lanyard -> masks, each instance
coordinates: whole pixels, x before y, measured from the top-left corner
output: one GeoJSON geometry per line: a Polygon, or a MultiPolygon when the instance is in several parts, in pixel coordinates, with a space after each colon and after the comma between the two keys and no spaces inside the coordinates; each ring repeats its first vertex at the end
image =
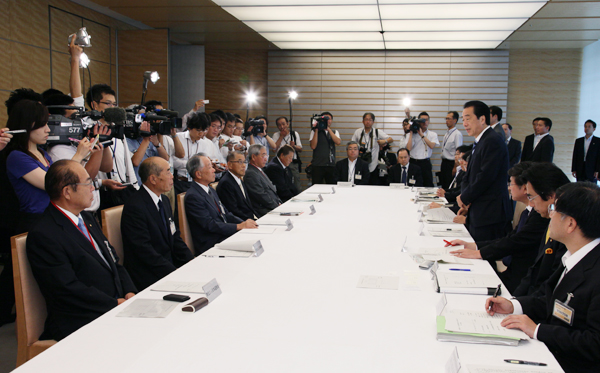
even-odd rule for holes
{"type": "Polygon", "coordinates": [[[51,201],[51,204],[67,218],[72,224],[85,236],[86,236],[88,240],[91,244],[95,251],[98,251],[92,240],[91,235],[84,220],[84,226],[86,230],[87,234],[87,236],[86,235],[73,220],[58,207],[55,203],[51,201]]]}

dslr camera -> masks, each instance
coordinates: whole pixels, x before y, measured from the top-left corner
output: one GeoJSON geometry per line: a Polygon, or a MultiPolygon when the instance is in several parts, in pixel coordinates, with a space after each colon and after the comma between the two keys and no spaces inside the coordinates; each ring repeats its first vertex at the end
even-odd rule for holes
{"type": "Polygon", "coordinates": [[[317,128],[315,129],[320,130],[326,131],[328,127],[328,122],[329,118],[320,114],[314,114],[311,119],[311,129],[317,128]]]}
{"type": "Polygon", "coordinates": [[[410,120],[411,124],[410,125],[410,130],[413,134],[417,134],[421,128],[421,125],[427,121],[424,119],[417,119],[416,117],[412,117],[410,120]]]}
{"type": "Polygon", "coordinates": [[[246,127],[247,129],[251,127],[252,127],[252,131],[246,131],[243,136],[247,136],[251,135],[255,137],[262,133],[264,133],[264,121],[263,119],[259,119],[249,118],[247,122],[246,123],[246,127]]]}

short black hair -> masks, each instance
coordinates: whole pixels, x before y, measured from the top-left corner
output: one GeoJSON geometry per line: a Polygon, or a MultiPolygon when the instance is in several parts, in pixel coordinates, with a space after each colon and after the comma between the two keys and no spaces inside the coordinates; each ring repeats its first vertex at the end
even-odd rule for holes
{"type": "Polygon", "coordinates": [[[409,150],[406,148],[401,148],[397,151],[397,155],[399,155],[399,152],[402,151],[406,151],[409,157],[410,157],[410,150],[409,150]]]}
{"type": "Polygon", "coordinates": [[[220,109],[218,109],[210,113],[212,117],[212,115],[214,115],[218,116],[223,123],[226,123],[227,121],[227,117],[224,111],[220,109]]]}
{"type": "Polygon", "coordinates": [[[509,176],[514,178],[515,184],[521,187],[525,185],[526,185],[527,181],[522,177],[523,173],[533,166],[533,162],[525,161],[518,163],[508,170],[508,174],[509,176]]]}
{"type": "Polygon", "coordinates": [[[583,235],[589,239],[595,239],[600,237],[600,189],[595,183],[587,182],[581,182],[571,183],[564,185],[557,190],[556,212],[564,214],[571,217],[575,220],[583,235]]]}
{"type": "MultiPolygon", "coordinates": [[[[54,94],[46,97],[44,101],[44,105],[48,106],[61,105],[70,105],[74,103],[74,99],[70,96],[63,94],[54,94]]],[[[53,114],[66,115],[66,109],[53,108],[48,108],[49,114],[53,114]]]]}
{"type": "Polygon", "coordinates": [[[534,162],[533,165],[522,174],[523,179],[531,184],[537,194],[545,201],[547,201],[551,195],[555,195],[558,188],[571,182],[562,170],[552,163],[546,162],[534,162]]]}
{"type": "Polygon", "coordinates": [[[143,105],[145,108],[153,110],[157,105],[159,106],[163,106],[162,102],[157,100],[148,100],[150,101],[146,101],[143,105]]]}
{"type": "Polygon", "coordinates": [[[470,151],[464,153],[461,158],[468,163],[470,160],[470,156],[471,158],[472,151],[468,150],[470,151]]]}
{"type": "Polygon", "coordinates": [[[334,115],[327,111],[324,112],[323,113],[322,111],[321,116],[327,115],[330,116],[333,121],[334,115]]]}
{"type": "Polygon", "coordinates": [[[210,115],[209,113],[210,120],[210,124],[217,121],[221,124],[223,124],[224,123],[222,118],[219,115],[212,113],[210,115]]]}
{"type": "Polygon", "coordinates": [[[466,153],[471,151],[472,149],[472,145],[462,145],[458,147],[455,149],[461,153],[466,153]]]}
{"type": "Polygon", "coordinates": [[[448,114],[452,114],[453,118],[453,119],[458,121],[459,117],[459,116],[458,112],[454,111],[449,111],[448,114]]]}
{"type": "Polygon", "coordinates": [[[287,145],[282,146],[277,152],[277,157],[279,157],[282,155],[286,156],[287,155],[291,153],[294,153],[294,149],[289,145],[285,144],[287,145]]]}
{"type": "Polygon", "coordinates": [[[67,159],[57,161],[52,164],[46,173],[44,181],[44,186],[47,193],[51,200],[54,201],[58,200],[62,194],[62,191],[65,186],[72,185],[75,192],[77,189],[77,185],[73,185],[82,182],[73,170],[74,165],[78,163],[77,162],[67,159]]]}
{"type": "Polygon", "coordinates": [[[490,106],[490,108],[491,116],[496,115],[498,119],[498,122],[500,122],[502,118],[503,114],[503,112],[501,108],[497,106],[490,106]]]}
{"type": "Polygon", "coordinates": [[[545,127],[549,127],[548,128],[549,131],[552,127],[552,122],[549,118],[545,117],[542,117],[537,119],[540,120],[544,122],[545,127]]]}
{"type": "Polygon", "coordinates": [[[204,112],[197,112],[193,114],[192,114],[189,119],[187,125],[188,129],[197,129],[202,131],[206,131],[210,124],[210,116],[204,112]]]}
{"type": "Polygon", "coordinates": [[[481,116],[485,116],[485,123],[486,125],[490,125],[490,109],[484,102],[480,101],[470,101],[466,103],[465,102],[464,109],[471,107],[472,107],[475,115],[478,120],[481,116]]]}
{"type": "Polygon", "coordinates": [[[144,160],[140,165],[138,169],[138,173],[141,179],[141,183],[145,183],[152,174],[158,177],[163,170],[156,161],[153,156],[144,160]]]}
{"type": "Polygon", "coordinates": [[[100,102],[105,94],[110,95],[116,96],[115,92],[109,85],[105,84],[96,84],[89,88],[86,97],[86,102],[91,110],[92,106],[92,102],[100,102]]]}
{"type": "Polygon", "coordinates": [[[507,125],[510,131],[514,130],[513,129],[512,125],[509,124],[509,123],[505,123],[502,125],[507,125]]]}
{"type": "Polygon", "coordinates": [[[61,91],[53,88],[50,88],[41,93],[43,102],[45,102],[46,101],[48,97],[55,95],[61,95],[65,94],[61,91]]]}
{"type": "Polygon", "coordinates": [[[363,114],[363,121],[367,115],[371,116],[372,120],[375,121],[375,115],[371,112],[367,112],[363,114]]]}
{"type": "Polygon", "coordinates": [[[278,120],[284,119],[287,125],[289,123],[288,118],[284,116],[281,116],[277,118],[275,122],[276,124],[280,121],[278,120]]]}
{"type": "Polygon", "coordinates": [[[423,111],[425,112],[421,112],[418,116],[417,118],[420,119],[421,116],[426,115],[429,119],[430,117],[430,116],[427,112],[423,111]]]}
{"type": "Polygon", "coordinates": [[[264,120],[264,122],[268,127],[269,123],[267,117],[264,115],[259,115],[255,117],[255,120],[262,120],[260,119],[264,120]]]}
{"type": "Polygon", "coordinates": [[[236,118],[234,114],[229,112],[227,112],[226,115],[226,123],[229,122],[235,122],[236,120],[236,118]]]}
{"type": "Polygon", "coordinates": [[[585,123],[589,123],[588,122],[592,124],[593,128],[596,129],[596,122],[592,121],[594,120],[588,119],[584,124],[585,126],[585,123]]]}
{"type": "Polygon", "coordinates": [[[4,102],[7,109],[7,114],[10,116],[12,110],[16,103],[20,101],[25,99],[30,100],[37,102],[42,102],[43,100],[42,95],[36,92],[29,88],[20,88],[11,92],[8,99],[4,102]]]}

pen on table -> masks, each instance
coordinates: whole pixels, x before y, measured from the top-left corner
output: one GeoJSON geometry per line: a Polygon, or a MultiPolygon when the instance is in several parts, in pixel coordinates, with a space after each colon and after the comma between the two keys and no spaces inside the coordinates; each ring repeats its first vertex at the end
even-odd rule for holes
{"type": "Polygon", "coordinates": [[[469,269],[453,268],[452,268],[448,269],[451,271],[472,271],[469,269]]]}
{"type": "MultiPolygon", "coordinates": [[[[499,284],[495,292],[494,293],[493,298],[496,298],[498,294],[499,293],[501,288],[501,284],[499,284]]],[[[493,304],[492,300],[491,302],[490,300],[490,304],[488,308],[488,311],[491,311],[493,304]]]]}
{"type": "Polygon", "coordinates": [[[545,363],[535,362],[519,360],[505,359],[504,360],[505,362],[513,364],[520,364],[538,366],[547,366],[547,364],[545,363]]]}

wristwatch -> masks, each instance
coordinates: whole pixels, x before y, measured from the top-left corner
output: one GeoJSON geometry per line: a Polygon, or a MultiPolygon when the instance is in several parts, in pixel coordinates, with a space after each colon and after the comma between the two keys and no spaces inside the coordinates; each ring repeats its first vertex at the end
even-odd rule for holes
{"type": "Polygon", "coordinates": [[[154,146],[157,148],[157,149],[161,147],[162,145],[159,141],[159,144],[154,146]]]}

